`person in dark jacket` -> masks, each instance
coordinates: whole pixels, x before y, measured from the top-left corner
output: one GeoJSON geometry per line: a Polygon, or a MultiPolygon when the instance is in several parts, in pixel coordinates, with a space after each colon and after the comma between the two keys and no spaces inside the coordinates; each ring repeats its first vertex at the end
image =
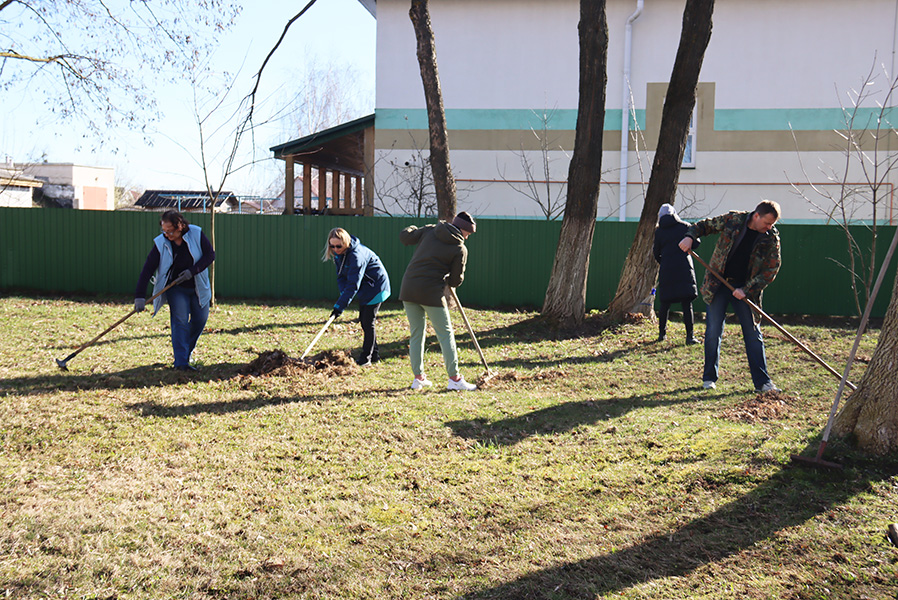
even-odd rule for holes
{"type": "Polygon", "coordinates": [[[160,220],[161,234],[156,237],[140,274],[135,292],[134,309],[138,313],[145,309],[147,286],[154,276],[154,295],[179,278],[184,280],[155,299],[153,316],[167,300],[170,311],[171,340],[173,348],[175,369],[189,371],[198,370],[191,363],[191,356],[208,318],[211,301],[211,285],[207,269],[215,259],[215,252],[209,240],[196,225],[191,225],[176,209],[163,212],[160,220]]]}
{"type": "Polygon", "coordinates": [[[333,260],[336,268],[338,288],[341,294],[335,303],[331,316],[338,318],[356,296],[359,302],[359,318],[363,333],[363,343],[361,352],[356,361],[359,366],[368,366],[380,360],[375,328],[376,318],[382,303],[389,297],[391,292],[389,276],[380,258],[371,250],[362,244],[357,237],[350,235],[344,228],[334,228],[329,232],[322,261],[333,260]]]}
{"type": "MultiPolygon", "coordinates": [[[[659,276],[657,290],[657,297],[659,301],[659,334],[658,341],[663,341],[666,337],[666,329],[670,308],[673,303],[681,303],[686,333],[686,345],[698,344],[698,340],[694,336],[694,315],[692,302],[698,295],[695,273],[691,255],[682,252],[678,245],[685,235],[689,224],[681,220],[672,204],[663,204],[659,211],[659,220],[654,237],[653,254],[659,265],[659,276]]],[[[692,248],[698,248],[700,240],[696,239],[692,248]]]]}
{"type": "Polygon", "coordinates": [[[450,223],[443,221],[423,227],[410,226],[400,232],[400,240],[404,245],[418,245],[404,273],[399,298],[403,303],[410,326],[410,359],[414,377],[410,389],[416,390],[431,386],[423,371],[423,354],[426,331],[426,319],[429,318],[438,338],[449,378],[447,390],[471,391],[476,389],[476,385],[466,382],[459,373],[457,350],[445,294],[447,285],[454,288],[463,282],[467,256],[466,238],[476,231],[476,224],[472,216],[465,212],[459,212],[450,223]]]}

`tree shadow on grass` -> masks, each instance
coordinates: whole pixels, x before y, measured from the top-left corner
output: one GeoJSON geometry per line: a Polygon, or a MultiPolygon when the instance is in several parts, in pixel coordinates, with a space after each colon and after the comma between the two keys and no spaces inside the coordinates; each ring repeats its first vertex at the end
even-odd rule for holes
{"type": "Polygon", "coordinates": [[[109,390],[124,389],[136,389],[150,387],[160,387],[188,383],[194,381],[212,382],[231,379],[239,375],[246,365],[230,363],[220,363],[203,366],[198,372],[188,372],[173,370],[169,364],[156,363],[112,372],[96,373],[92,372],[82,373],[55,369],[45,374],[29,377],[20,377],[0,380],[0,397],[7,395],[21,396],[51,394],[61,392],[105,389],[109,390]]]}
{"type": "MultiPolygon", "coordinates": [[[[843,504],[858,494],[869,491],[873,483],[898,474],[898,465],[884,460],[860,459],[844,471],[807,469],[786,465],[749,493],[709,514],[672,531],[659,531],[628,547],[604,554],[539,570],[510,581],[461,595],[458,600],[516,599],[543,600],[565,598],[590,599],[623,591],[633,586],[661,579],[686,576],[702,566],[727,559],[789,528],[801,525],[843,504]]],[[[834,573],[832,578],[821,580],[818,592],[829,597],[866,597],[863,591],[874,591],[869,583],[843,581],[834,573]]],[[[796,541],[793,552],[802,553],[802,542],[796,541]]],[[[883,592],[881,580],[878,589],[883,592]]]]}
{"type": "Polygon", "coordinates": [[[665,391],[663,396],[656,393],[636,395],[624,398],[612,398],[601,400],[586,400],[559,404],[518,416],[491,422],[481,419],[475,419],[452,421],[446,423],[456,436],[466,439],[502,445],[514,445],[530,437],[540,435],[552,435],[569,432],[583,425],[594,425],[599,422],[617,419],[633,410],[688,402],[717,400],[728,395],[739,396],[744,395],[734,391],[729,394],[702,395],[697,398],[688,396],[687,392],[696,391],[693,387],[665,391]],[[668,396],[682,393],[682,397],[673,400],[668,396]]]}

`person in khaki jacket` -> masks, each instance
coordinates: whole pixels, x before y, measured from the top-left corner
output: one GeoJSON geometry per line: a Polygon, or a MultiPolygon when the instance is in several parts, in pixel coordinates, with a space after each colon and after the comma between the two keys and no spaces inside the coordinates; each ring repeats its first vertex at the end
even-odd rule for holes
{"type": "Polygon", "coordinates": [[[781,214],[779,203],[765,199],[751,212],[732,212],[702,220],[690,226],[678,247],[688,254],[697,238],[716,234],[720,234],[709,265],[734,288],[733,292],[707,271],[700,292],[707,305],[703,381],[703,389],[716,388],[719,372],[719,356],[726,311],[729,305],[741,323],[746,354],[753,383],[758,393],[782,391],[772,381],[767,369],[767,363],[759,316],[741,299],[748,298],[760,308],[763,290],[775,279],[781,264],[781,250],[779,234],[775,226],[781,214]]]}
{"type": "Polygon", "coordinates": [[[410,389],[418,390],[432,385],[424,373],[423,356],[426,328],[426,318],[430,320],[438,338],[448,376],[447,390],[471,391],[476,389],[476,385],[466,382],[459,372],[457,349],[445,294],[446,286],[457,287],[463,282],[467,255],[466,238],[477,230],[473,216],[461,211],[451,222],[444,221],[422,227],[410,226],[400,232],[400,240],[405,245],[418,245],[402,279],[399,298],[403,303],[410,327],[409,355],[414,376],[410,389]]]}

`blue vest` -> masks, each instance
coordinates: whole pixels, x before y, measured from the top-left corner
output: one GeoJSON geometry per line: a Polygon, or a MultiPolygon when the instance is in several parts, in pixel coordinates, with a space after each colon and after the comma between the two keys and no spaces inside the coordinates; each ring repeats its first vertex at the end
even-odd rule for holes
{"type": "MultiPolygon", "coordinates": [[[[169,273],[173,263],[173,252],[172,243],[161,233],[154,239],[154,243],[160,255],[160,261],[155,275],[153,291],[154,295],[163,289],[167,284],[169,273]]],[[[191,224],[183,236],[183,241],[187,243],[191,255],[195,263],[199,261],[202,256],[201,243],[201,228],[191,224]]],[[[194,277],[197,294],[202,307],[208,306],[211,301],[211,285],[207,268],[194,277]]],[[[167,299],[165,293],[154,299],[154,316],[167,299]]]]}

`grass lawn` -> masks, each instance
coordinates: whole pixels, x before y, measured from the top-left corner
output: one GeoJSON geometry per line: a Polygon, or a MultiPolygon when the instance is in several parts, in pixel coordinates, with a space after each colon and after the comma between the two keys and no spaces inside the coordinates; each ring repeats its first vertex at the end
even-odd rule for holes
{"type": "MultiPolygon", "coordinates": [[[[407,324],[399,303],[386,303],[378,323],[383,361],[369,368],[243,375],[248,363],[277,348],[297,359],[327,318],[328,304],[222,302],[214,308],[198,348],[199,373],[172,371],[167,308],[155,318],[140,313],[70,361],[67,373],[54,364],[129,311],[127,299],[0,296],[0,598],[155,599],[169,598],[450,599],[686,598],[719,599],[878,599],[898,596],[898,550],[885,538],[887,524],[898,521],[898,467],[894,456],[874,460],[833,438],[824,458],[845,465],[842,471],[809,469],[790,465],[790,453],[814,454],[839,381],[768,325],[764,329],[771,374],[784,393],[760,396],[752,390],[738,325],[726,326],[718,389],[701,390],[702,347],[683,345],[683,324],[671,323],[666,342],[656,343],[657,325],[646,320],[603,330],[595,316],[581,331],[560,334],[542,325],[534,313],[466,309],[487,359],[498,375],[476,393],[449,393],[435,337],[428,337],[426,364],[435,389],[413,393],[407,355],[407,324]]],[[[855,334],[856,321],[783,318],[788,329],[841,373],[855,334]]],[[[352,306],[313,350],[358,351],[362,335],[352,306]]],[[[464,375],[473,382],[484,370],[458,314],[453,312],[464,375]]],[[[859,380],[879,335],[876,329],[864,339],[851,379],[859,380]]]]}

